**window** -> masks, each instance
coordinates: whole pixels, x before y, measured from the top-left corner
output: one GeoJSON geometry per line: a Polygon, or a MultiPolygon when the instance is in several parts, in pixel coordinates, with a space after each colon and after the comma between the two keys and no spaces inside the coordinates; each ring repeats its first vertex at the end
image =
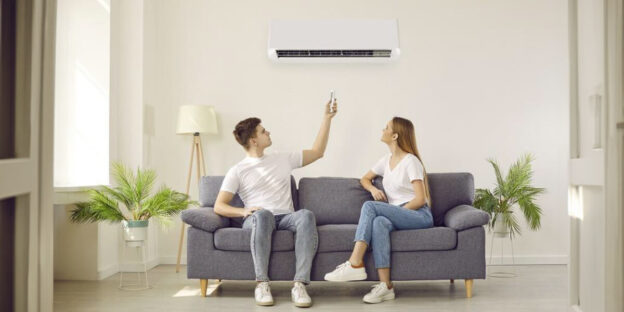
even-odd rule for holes
{"type": "Polygon", "coordinates": [[[110,0],[93,1],[73,0],[58,0],[57,9],[55,99],[55,121],[54,182],[55,187],[74,187],[100,185],[107,185],[109,181],[109,129],[110,23],[110,0]]]}

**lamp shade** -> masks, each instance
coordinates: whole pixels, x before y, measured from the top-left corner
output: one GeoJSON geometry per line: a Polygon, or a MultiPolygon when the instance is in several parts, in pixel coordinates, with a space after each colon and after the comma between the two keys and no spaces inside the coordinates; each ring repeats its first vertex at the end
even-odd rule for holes
{"type": "Polygon", "coordinates": [[[213,133],[214,134],[218,133],[217,126],[216,114],[212,106],[202,105],[184,105],[179,108],[178,115],[177,129],[176,134],[213,133]]]}

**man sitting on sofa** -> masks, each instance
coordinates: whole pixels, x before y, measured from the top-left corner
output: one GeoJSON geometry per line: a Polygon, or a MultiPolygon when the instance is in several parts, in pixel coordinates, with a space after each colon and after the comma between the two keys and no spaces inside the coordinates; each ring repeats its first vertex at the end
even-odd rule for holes
{"type": "Polygon", "coordinates": [[[261,120],[257,118],[249,118],[239,122],[233,132],[237,142],[244,147],[247,157],[229,169],[224,179],[214,207],[215,213],[225,217],[244,217],[243,228],[251,230],[251,250],[256,277],[255,300],[258,305],[273,305],[274,301],[270,291],[268,272],[272,235],[274,230],[287,230],[297,233],[295,242],[296,270],[291,296],[295,305],[299,307],[310,307],[312,302],[305,288],[305,284],[309,284],[311,267],[318,243],[318,237],[314,214],[308,210],[295,211],[292,200],[290,176],[293,169],[305,166],[323,157],[328,139],[331,121],[338,111],[335,101],[330,111],[331,102],[326,105],[322,124],[312,149],[289,153],[263,153],[272,144],[269,132],[261,124],[261,120]],[[230,201],[237,192],[246,206],[243,208],[229,206],[230,201]]]}

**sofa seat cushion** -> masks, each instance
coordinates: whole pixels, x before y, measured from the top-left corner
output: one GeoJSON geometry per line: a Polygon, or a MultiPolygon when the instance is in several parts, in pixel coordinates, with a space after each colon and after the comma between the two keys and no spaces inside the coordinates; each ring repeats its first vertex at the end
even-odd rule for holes
{"type": "MultiPolygon", "coordinates": [[[[250,251],[251,229],[246,229],[230,227],[217,230],[214,234],[214,245],[216,249],[230,251],[250,251]]],[[[277,230],[273,234],[271,251],[294,251],[294,237],[293,232],[285,230],[277,230]]]]}
{"type": "MultiPolygon", "coordinates": [[[[391,237],[392,251],[434,251],[455,249],[457,240],[457,234],[455,230],[447,227],[433,227],[433,228],[413,230],[399,230],[391,232],[391,237]]],[[[349,224],[329,225],[323,225],[318,227],[319,241],[318,252],[327,252],[352,251],[354,244],[354,239],[357,225],[349,224]]]]}

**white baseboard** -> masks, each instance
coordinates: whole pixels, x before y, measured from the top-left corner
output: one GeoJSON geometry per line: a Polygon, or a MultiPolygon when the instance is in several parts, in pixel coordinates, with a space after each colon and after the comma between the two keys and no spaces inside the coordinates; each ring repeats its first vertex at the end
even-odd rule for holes
{"type": "MultiPolygon", "coordinates": [[[[568,255],[551,255],[543,256],[514,256],[513,262],[517,265],[568,265],[568,255]]],[[[502,257],[502,263],[501,260],[501,256],[492,256],[491,265],[489,255],[486,255],[486,264],[489,265],[495,266],[500,265],[512,265],[512,259],[511,256],[506,256],[502,257]]]]}
{"type": "MultiPolygon", "coordinates": [[[[122,263],[120,264],[119,269],[118,271],[129,272],[143,272],[145,268],[142,262],[134,261],[127,261],[129,262],[122,263]]],[[[146,269],[149,270],[153,268],[159,264],[159,260],[158,258],[154,258],[147,261],[146,265],[146,269]]]]}
{"type": "MultiPolygon", "coordinates": [[[[98,280],[102,280],[122,271],[125,272],[143,272],[144,268],[143,264],[140,262],[134,261],[130,261],[125,263],[119,264],[112,264],[103,268],[98,270],[98,280]]],[[[160,264],[158,258],[154,258],[147,261],[146,266],[148,271],[153,268],[160,264]]]]}
{"type": "Polygon", "coordinates": [[[119,265],[117,264],[112,264],[102,269],[99,269],[98,272],[98,280],[102,280],[115,274],[119,272],[119,265]]]}

